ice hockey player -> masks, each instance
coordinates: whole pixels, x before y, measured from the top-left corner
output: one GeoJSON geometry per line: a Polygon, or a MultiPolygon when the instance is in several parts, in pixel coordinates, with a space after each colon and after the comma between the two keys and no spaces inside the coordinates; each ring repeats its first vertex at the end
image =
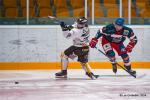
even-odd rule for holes
{"type": "Polygon", "coordinates": [[[80,17],[82,18],[78,18],[73,25],[66,25],[64,22],[60,22],[60,25],[62,29],[64,37],[68,39],[71,38],[73,41],[73,45],[72,45],[64,51],[61,55],[61,71],[55,74],[56,78],[67,78],[67,72],[68,62],[69,64],[68,58],[73,59],[76,57],[78,57],[78,63],[79,61],[82,67],[85,71],[87,76],[91,78],[92,79],[94,79],[98,77],[98,75],[94,75],[91,71],[91,69],[88,63],[86,62],[88,62],[89,46],[89,30],[87,21],[89,21],[84,17],[80,17]]]}
{"type": "Polygon", "coordinates": [[[99,38],[101,37],[102,39],[101,43],[104,50],[107,56],[110,58],[112,65],[113,72],[116,73],[117,71],[117,66],[116,61],[115,54],[114,50],[116,50],[118,54],[122,58],[124,63],[124,67],[131,73],[135,75],[136,75],[136,71],[135,71],[131,69],[131,65],[128,53],[130,53],[136,44],[137,42],[137,38],[134,33],[132,29],[128,27],[124,26],[124,24],[125,20],[122,18],[117,18],[114,23],[108,25],[102,28],[102,30],[99,29],[96,34],[96,35],[90,42],[90,47],[93,48],[95,47],[97,43],[99,38]],[[125,46],[123,43],[124,42],[127,37],[130,41],[126,47],[125,46]]]}

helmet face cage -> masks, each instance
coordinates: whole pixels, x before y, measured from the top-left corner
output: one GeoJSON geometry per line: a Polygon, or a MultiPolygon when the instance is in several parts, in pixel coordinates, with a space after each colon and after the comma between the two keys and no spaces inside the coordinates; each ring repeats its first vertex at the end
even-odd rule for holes
{"type": "Polygon", "coordinates": [[[88,20],[84,17],[80,17],[82,18],[78,18],[77,21],[77,26],[83,28],[81,27],[85,27],[85,25],[86,25],[88,20]]]}

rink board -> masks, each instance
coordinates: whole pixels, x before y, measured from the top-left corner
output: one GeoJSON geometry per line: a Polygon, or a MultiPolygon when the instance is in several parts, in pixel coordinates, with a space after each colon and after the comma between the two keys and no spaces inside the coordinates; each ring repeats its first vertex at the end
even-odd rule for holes
{"type": "MultiPolygon", "coordinates": [[[[0,70],[26,70],[35,69],[33,70],[46,69],[51,70],[55,69],[59,69],[61,68],[60,66],[60,62],[48,62],[50,63],[46,62],[15,62],[13,63],[9,62],[11,63],[5,62],[7,63],[0,63],[0,70]]],[[[111,68],[111,63],[109,62],[89,62],[89,63],[93,69],[111,69],[112,67],[111,68]]],[[[150,62],[132,62],[132,66],[133,68],[137,68],[150,69],[150,62]]],[[[70,62],[68,68],[71,69],[79,69],[81,68],[80,63],[76,62],[70,62]]],[[[123,65],[123,63],[119,63],[122,65],[123,65]]]]}
{"type": "MultiPolygon", "coordinates": [[[[0,26],[0,70],[17,69],[15,70],[22,69],[60,69],[60,55],[62,51],[63,51],[67,48],[72,44],[72,40],[69,40],[63,37],[62,32],[62,31],[59,25],[9,25],[3,26],[4,25],[0,26]]],[[[149,44],[150,34],[150,26],[148,25],[132,25],[128,27],[134,28],[133,29],[138,39],[138,42],[133,51],[130,55],[131,63],[132,61],[133,68],[150,68],[150,52],[149,54],[150,48],[149,44]]],[[[99,69],[104,68],[102,69],[107,69],[111,68],[111,65],[107,57],[106,57],[95,49],[90,48],[89,61],[92,68],[99,69]]],[[[90,38],[94,37],[98,29],[104,27],[101,25],[97,25],[99,26],[89,26],[90,28],[90,38]]],[[[79,63],[75,63],[76,59],[75,60],[70,62],[69,67],[71,69],[77,69],[81,68],[79,63]]],[[[122,63],[122,59],[116,55],[117,61],[122,63]]],[[[103,50],[99,42],[98,45],[97,45],[99,49],[103,50]]],[[[128,40],[125,42],[125,46],[127,44],[128,40]]]]}

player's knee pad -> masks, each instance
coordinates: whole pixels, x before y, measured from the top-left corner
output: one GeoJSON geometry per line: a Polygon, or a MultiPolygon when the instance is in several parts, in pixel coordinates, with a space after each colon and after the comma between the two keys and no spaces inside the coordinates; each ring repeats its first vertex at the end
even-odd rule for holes
{"type": "Polygon", "coordinates": [[[108,57],[109,57],[111,62],[115,62],[115,54],[113,50],[111,50],[106,53],[108,57]]]}
{"type": "Polygon", "coordinates": [[[129,57],[127,53],[123,53],[125,54],[121,54],[122,60],[123,58],[124,63],[129,63],[130,61],[129,57]]]}
{"type": "Polygon", "coordinates": [[[106,54],[108,55],[106,56],[112,57],[116,56],[115,55],[114,51],[112,50],[108,51],[106,54]]]}
{"type": "Polygon", "coordinates": [[[62,52],[60,58],[61,56],[61,61],[64,62],[68,62],[68,56],[65,55],[64,52],[62,52]]]}
{"type": "Polygon", "coordinates": [[[128,54],[124,53],[126,54],[121,54],[121,56],[123,60],[125,66],[130,66],[131,64],[130,65],[130,60],[128,54]]]}
{"type": "Polygon", "coordinates": [[[60,58],[63,58],[64,54],[64,52],[61,52],[60,58]]]}

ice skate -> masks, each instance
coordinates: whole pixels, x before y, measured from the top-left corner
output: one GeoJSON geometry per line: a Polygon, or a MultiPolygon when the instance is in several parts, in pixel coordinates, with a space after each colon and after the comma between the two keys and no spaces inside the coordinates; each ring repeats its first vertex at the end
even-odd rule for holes
{"type": "Polygon", "coordinates": [[[67,71],[66,70],[62,70],[62,71],[56,73],[55,76],[57,78],[67,78],[67,71]]]}
{"type": "Polygon", "coordinates": [[[117,66],[116,63],[113,63],[112,65],[112,69],[115,74],[116,74],[117,70],[117,66]]]}
{"type": "Polygon", "coordinates": [[[86,72],[86,74],[89,78],[93,80],[93,79],[97,79],[99,76],[100,75],[95,75],[92,73],[90,73],[86,72]]]}

